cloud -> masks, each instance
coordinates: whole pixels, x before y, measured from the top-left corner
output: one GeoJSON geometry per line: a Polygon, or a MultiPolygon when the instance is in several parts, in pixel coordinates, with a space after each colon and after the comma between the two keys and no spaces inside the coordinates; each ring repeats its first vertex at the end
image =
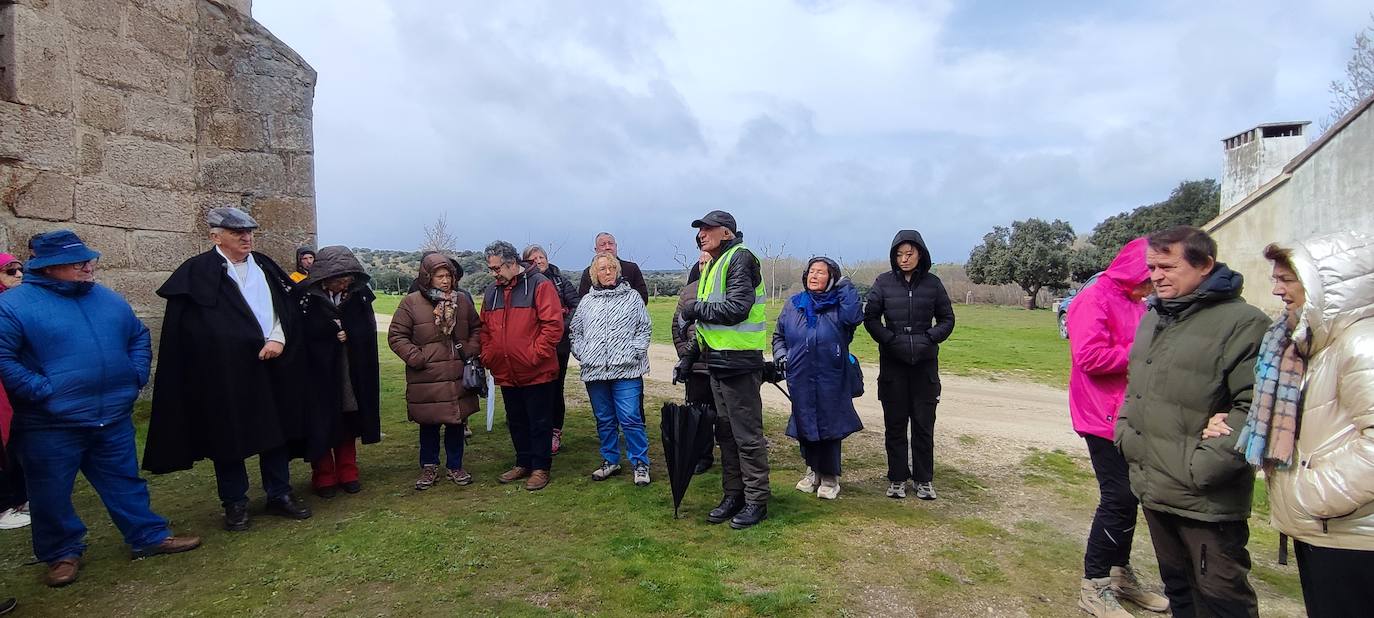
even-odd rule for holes
{"type": "Polygon", "coordinates": [[[713,207],[732,210],[753,243],[788,246],[789,252],[878,258],[895,228],[921,228],[938,260],[960,261],[990,227],[1031,216],[1069,219],[1082,234],[1104,216],[1164,198],[1178,181],[1219,175],[1221,138],[1264,121],[1318,118],[1326,109],[1325,82],[1339,76],[1350,40],[1368,9],[1328,0],[1296,12],[1278,1],[1085,6],[1038,3],[1031,9],[992,2],[837,0],[722,2],[458,2],[257,0],[255,16],[305,56],[321,73],[316,100],[316,165],[321,241],[390,248],[416,247],[424,225],[446,211],[465,246],[478,247],[495,238],[557,246],[552,259],[582,263],[598,230],[614,230],[625,253],[649,267],[672,267],[672,243],[690,243],[689,221],[713,207]]]}

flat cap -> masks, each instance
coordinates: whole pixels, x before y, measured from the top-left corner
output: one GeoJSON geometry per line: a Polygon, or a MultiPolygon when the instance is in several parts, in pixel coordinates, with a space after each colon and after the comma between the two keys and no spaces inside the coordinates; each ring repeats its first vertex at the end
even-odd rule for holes
{"type": "Polygon", "coordinates": [[[735,218],[728,212],[719,210],[715,210],[708,213],[699,219],[693,221],[691,226],[695,228],[714,227],[724,227],[728,229],[732,232],[738,232],[735,218]]]}
{"type": "Polygon", "coordinates": [[[209,227],[239,230],[251,230],[256,229],[260,226],[252,216],[235,207],[224,206],[211,209],[206,216],[206,221],[209,227]]]}

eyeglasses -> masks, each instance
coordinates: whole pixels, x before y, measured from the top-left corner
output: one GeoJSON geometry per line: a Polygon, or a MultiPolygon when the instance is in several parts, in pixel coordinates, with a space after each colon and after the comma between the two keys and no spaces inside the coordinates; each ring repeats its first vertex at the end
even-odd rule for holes
{"type": "Polygon", "coordinates": [[[74,270],[86,270],[89,268],[94,267],[97,263],[99,259],[94,259],[85,261],[71,264],[74,270]]]}
{"type": "Polygon", "coordinates": [[[500,271],[505,265],[503,262],[502,264],[495,266],[488,266],[488,271],[495,273],[500,271]]]}

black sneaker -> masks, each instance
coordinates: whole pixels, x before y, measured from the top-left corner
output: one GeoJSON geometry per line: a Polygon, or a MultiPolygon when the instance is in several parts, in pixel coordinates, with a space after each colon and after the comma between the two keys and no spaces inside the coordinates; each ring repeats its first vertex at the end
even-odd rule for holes
{"type": "Polygon", "coordinates": [[[766,504],[747,503],[741,511],[730,520],[730,527],[734,529],[743,529],[751,527],[759,523],[767,518],[767,509],[766,504]]]}
{"type": "Polygon", "coordinates": [[[247,506],[247,501],[240,501],[225,506],[224,526],[227,531],[245,531],[249,529],[250,523],[247,506]]]}
{"type": "Polygon", "coordinates": [[[268,500],[266,510],[268,514],[276,515],[292,519],[301,520],[307,519],[312,516],[312,512],[308,506],[297,498],[291,492],[281,497],[268,500]]]}
{"type": "Polygon", "coordinates": [[[706,518],[707,523],[718,524],[727,521],[736,515],[745,506],[743,498],[740,496],[726,495],[716,508],[709,512],[706,518]]]}
{"type": "Polygon", "coordinates": [[[325,487],[314,488],[313,491],[319,498],[330,499],[336,497],[338,493],[338,486],[329,486],[325,487]]]}
{"type": "Polygon", "coordinates": [[[355,480],[343,483],[341,486],[344,491],[349,494],[357,494],[362,490],[362,486],[360,482],[355,480]]]}

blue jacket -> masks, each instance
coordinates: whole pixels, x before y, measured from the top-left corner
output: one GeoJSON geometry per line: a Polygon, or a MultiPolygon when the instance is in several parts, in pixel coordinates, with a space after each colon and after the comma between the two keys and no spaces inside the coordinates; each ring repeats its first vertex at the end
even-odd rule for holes
{"type": "Polygon", "coordinates": [[[21,285],[0,295],[0,376],[15,408],[14,426],[21,429],[104,426],[128,417],[139,392],[149,379],[151,360],[151,338],[148,330],[121,296],[102,285],[58,281],[30,272],[21,285]]]}
{"type": "Polygon", "coordinates": [[[856,291],[847,279],[841,279],[832,292],[839,302],[817,312],[815,326],[809,326],[805,311],[797,306],[798,297],[811,293],[804,290],[783,305],[773,337],[774,359],[786,357],[786,378],[792,402],[792,412],[786,432],[790,437],[810,441],[839,439],[864,428],[852,402],[847,368],[849,349],[855,330],[863,321],[862,308],[856,291]]]}

